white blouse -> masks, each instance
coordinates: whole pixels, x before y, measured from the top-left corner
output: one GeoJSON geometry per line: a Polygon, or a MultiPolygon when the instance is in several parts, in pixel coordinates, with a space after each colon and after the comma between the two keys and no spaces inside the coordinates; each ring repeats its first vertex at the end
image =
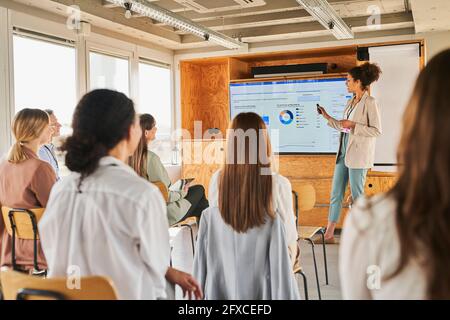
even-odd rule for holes
{"type": "MultiPolygon", "coordinates": [[[[297,243],[298,236],[293,208],[292,188],[289,180],[281,175],[276,173],[272,175],[273,181],[273,195],[275,211],[278,212],[284,224],[286,233],[286,238],[288,245],[293,245],[297,243]]],[[[218,207],[218,179],[220,170],[214,173],[210,181],[208,195],[208,199],[210,207],[218,207]]]]}
{"type": "Polygon", "coordinates": [[[339,256],[339,268],[343,299],[426,299],[426,285],[425,272],[417,261],[412,260],[398,275],[391,279],[387,279],[397,268],[400,255],[400,246],[396,224],[396,205],[395,200],[384,195],[378,195],[370,199],[360,197],[344,223],[339,256]]]}
{"type": "Polygon", "coordinates": [[[69,272],[83,276],[100,275],[112,278],[120,299],[148,299],[165,298],[165,275],[169,266],[170,254],[167,213],[164,199],[157,188],[137,175],[130,167],[113,157],[103,157],[98,169],[83,181],[80,194],[78,190],[79,174],[74,173],[57,183],[53,189],[44,215],[39,224],[39,228],[43,250],[47,260],[50,277],[67,276],[69,272]]]}

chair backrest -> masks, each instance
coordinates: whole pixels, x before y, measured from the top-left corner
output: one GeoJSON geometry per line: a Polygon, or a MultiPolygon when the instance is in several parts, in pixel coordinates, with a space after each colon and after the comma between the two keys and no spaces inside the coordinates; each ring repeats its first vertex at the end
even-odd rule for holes
{"type": "Polygon", "coordinates": [[[299,212],[303,212],[308,211],[314,208],[316,201],[316,193],[314,187],[310,184],[301,184],[296,187],[296,190],[293,190],[294,214],[296,214],[297,224],[299,219],[299,212]]]}
{"type": "Polygon", "coordinates": [[[155,181],[157,182],[151,182],[156,186],[157,186],[162,194],[164,199],[166,202],[167,203],[169,198],[167,186],[166,188],[165,184],[160,181],[155,181]]]}
{"type": "Polygon", "coordinates": [[[45,208],[31,209],[11,208],[4,206],[1,209],[4,223],[7,231],[10,236],[12,236],[12,227],[10,217],[12,215],[14,222],[16,226],[16,237],[20,239],[33,240],[34,238],[34,234],[32,220],[31,216],[34,216],[36,223],[38,223],[44,213],[45,208]]]}
{"type": "Polygon", "coordinates": [[[76,279],[66,278],[44,278],[32,276],[5,268],[1,269],[0,277],[5,300],[14,300],[18,299],[27,300],[52,300],[56,299],[75,300],[117,300],[117,293],[111,280],[105,277],[96,276],[80,278],[78,284],[76,279]]]}

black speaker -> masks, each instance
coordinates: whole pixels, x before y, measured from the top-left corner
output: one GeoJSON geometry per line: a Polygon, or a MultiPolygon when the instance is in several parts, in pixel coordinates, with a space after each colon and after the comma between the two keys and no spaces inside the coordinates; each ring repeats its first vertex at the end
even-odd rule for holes
{"type": "Polygon", "coordinates": [[[358,47],[357,52],[357,57],[358,61],[368,61],[370,60],[369,53],[369,48],[367,47],[358,47]]]}
{"type": "Polygon", "coordinates": [[[321,74],[326,74],[328,65],[327,63],[316,63],[312,64],[302,64],[290,65],[274,66],[270,66],[252,67],[251,70],[253,77],[257,78],[259,77],[282,76],[296,75],[321,74]]]}

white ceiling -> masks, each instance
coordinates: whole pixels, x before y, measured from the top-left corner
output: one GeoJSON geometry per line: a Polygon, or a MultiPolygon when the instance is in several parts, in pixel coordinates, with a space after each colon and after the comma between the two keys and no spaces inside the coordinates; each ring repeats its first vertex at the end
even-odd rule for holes
{"type": "Polygon", "coordinates": [[[413,10],[413,14],[417,33],[426,32],[441,31],[450,30],[450,0],[411,0],[411,5],[413,10]]]}
{"type": "MultiPolygon", "coordinates": [[[[296,0],[149,0],[153,3],[212,29],[251,44],[291,39],[314,39],[318,37],[334,39],[328,30],[323,27],[300,6],[296,0]]],[[[450,0],[328,0],[345,22],[351,26],[357,37],[367,32],[381,31],[401,34],[408,33],[421,32],[437,30],[450,30],[450,0]],[[375,31],[368,23],[374,7],[380,14],[380,24],[375,31]]],[[[197,37],[145,17],[135,16],[131,19],[125,19],[123,8],[115,7],[104,0],[13,0],[18,2],[33,6],[62,15],[67,15],[66,8],[70,5],[78,5],[82,11],[82,19],[88,21],[94,25],[158,44],[173,50],[178,50],[203,47],[210,47],[215,45],[197,37]]]]}

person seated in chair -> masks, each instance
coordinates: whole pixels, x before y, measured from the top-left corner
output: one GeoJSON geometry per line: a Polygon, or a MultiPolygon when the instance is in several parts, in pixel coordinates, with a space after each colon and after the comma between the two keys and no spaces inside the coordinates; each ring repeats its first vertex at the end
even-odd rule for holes
{"type": "MultiPolygon", "coordinates": [[[[38,158],[38,150],[49,141],[53,133],[50,123],[50,118],[46,112],[38,109],[24,109],[16,114],[12,124],[12,132],[16,140],[9,152],[7,159],[0,163],[0,204],[9,208],[22,209],[45,208],[47,204],[51,190],[56,181],[55,172],[49,163],[38,158]]],[[[32,271],[34,267],[34,240],[18,239],[16,236],[15,253],[17,267],[21,270],[28,272],[32,271]]],[[[12,239],[6,231],[3,218],[0,218],[0,225],[1,236],[0,241],[1,254],[0,261],[1,266],[12,267],[12,239]]],[[[37,263],[40,270],[47,270],[47,262],[38,239],[37,263]]]]}
{"type": "Polygon", "coordinates": [[[137,149],[129,161],[131,167],[142,177],[151,182],[161,182],[167,187],[169,196],[167,208],[169,224],[173,225],[190,217],[196,217],[198,222],[203,211],[210,206],[206,198],[204,186],[198,185],[190,186],[188,183],[182,190],[170,190],[171,180],[158,155],[148,149],[148,144],[155,140],[157,128],[155,118],[149,114],[141,114],[139,118],[142,131],[142,136],[137,149]]]}
{"type": "Polygon", "coordinates": [[[212,178],[211,207],[205,210],[199,230],[193,268],[193,273],[200,283],[206,299],[243,300],[300,299],[293,271],[292,261],[296,254],[290,251],[289,244],[297,245],[297,236],[292,208],[292,196],[290,183],[285,177],[271,173],[271,148],[266,126],[261,118],[256,113],[240,113],[233,121],[228,134],[225,166],[212,178]],[[245,134],[255,132],[256,139],[242,139],[238,132],[245,134]]]}

